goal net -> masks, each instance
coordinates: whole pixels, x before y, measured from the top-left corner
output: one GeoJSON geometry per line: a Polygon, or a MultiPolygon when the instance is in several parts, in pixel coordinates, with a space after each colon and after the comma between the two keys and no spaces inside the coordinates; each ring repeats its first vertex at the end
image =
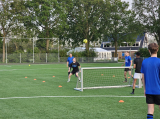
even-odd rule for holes
{"type": "MultiPolygon", "coordinates": [[[[81,68],[81,73],[80,71],[79,75],[81,78],[81,83],[78,79],[77,81],[76,88],[73,88],[76,90],[83,91],[83,89],[89,89],[106,88],[116,88],[132,86],[133,82],[133,78],[127,73],[127,82],[124,82],[125,78],[124,77],[124,68],[131,68],[131,72],[132,76],[134,74],[133,69],[133,67],[90,67],[86,68],[81,68]]],[[[138,88],[139,83],[138,79],[136,84],[137,86],[138,88]]]]}

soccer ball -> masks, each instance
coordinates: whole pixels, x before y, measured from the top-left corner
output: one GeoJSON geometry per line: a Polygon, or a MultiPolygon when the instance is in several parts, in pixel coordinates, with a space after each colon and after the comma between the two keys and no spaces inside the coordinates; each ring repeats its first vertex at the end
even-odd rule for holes
{"type": "Polygon", "coordinates": [[[83,42],[86,43],[87,43],[87,39],[84,39],[83,42]]]}

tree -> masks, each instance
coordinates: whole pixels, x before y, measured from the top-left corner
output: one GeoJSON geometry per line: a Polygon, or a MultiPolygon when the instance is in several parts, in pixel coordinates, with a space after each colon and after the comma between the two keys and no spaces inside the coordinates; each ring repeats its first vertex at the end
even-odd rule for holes
{"type": "Polygon", "coordinates": [[[144,31],[147,32],[151,33],[155,38],[159,45],[160,45],[160,0],[133,0],[133,9],[136,14],[137,14],[137,18],[141,23],[144,27],[144,31]]]}
{"type": "Polygon", "coordinates": [[[121,0],[110,0],[111,5],[110,8],[110,18],[105,20],[109,22],[109,25],[105,27],[104,34],[105,38],[110,40],[115,47],[115,50],[114,57],[117,57],[117,53],[118,45],[119,47],[122,42],[131,42],[129,43],[135,42],[136,39],[140,32],[139,33],[140,28],[138,27],[139,23],[136,21],[135,20],[135,14],[130,10],[128,10],[128,8],[129,4],[125,2],[121,2],[121,0]]]}
{"type": "Polygon", "coordinates": [[[33,33],[34,30],[35,34],[33,35],[37,34],[39,38],[49,38],[47,39],[43,39],[46,40],[46,51],[48,51],[49,44],[50,38],[57,37],[58,37],[57,34],[58,30],[61,30],[62,25],[66,23],[63,21],[65,17],[64,11],[65,7],[60,6],[63,5],[63,2],[56,0],[28,0],[25,5],[29,10],[27,14],[27,18],[26,16],[24,20],[25,24],[25,26],[28,28],[29,32],[31,28],[33,33]]]}
{"type": "Polygon", "coordinates": [[[5,62],[5,38],[10,34],[16,34],[21,31],[21,27],[22,27],[19,21],[20,18],[21,20],[21,14],[20,14],[23,8],[22,5],[23,1],[11,0],[13,1],[4,0],[0,0],[0,27],[0,31],[2,31],[3,43],[3,62],[5,62]]]}
{"type": "MultiPolygon", "coordinates": [[[[63,38],[68,41],[70,41],[71,38],[72,40],[72,45],[74,46],[78,46],[83,43],[83,39],[87,39],[88,41],[86,45],[86,48],[89,52],[89,45],[90,41],[98,41],[98,39],[101,39],[101,34],[102,36],[104,21],[103,23],[104,14],[105,12],[109,14],[108,9],[109,4],[108,0],[71,0],[70,3],[70,5],[67,11],[68,15],[67,16],[67,20],[68,28],[64,28],[66,32],[63,38]]],[[[107,25],[107,22],[104,24],[107,25]]]]}

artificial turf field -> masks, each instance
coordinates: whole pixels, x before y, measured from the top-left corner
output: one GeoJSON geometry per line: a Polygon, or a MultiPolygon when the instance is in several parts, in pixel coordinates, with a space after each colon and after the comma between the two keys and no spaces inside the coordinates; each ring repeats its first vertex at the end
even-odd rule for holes
{"type": "MultiPolygon", "coordinates": [[[[136,89],[134,95],[131,95],[132,87],[109,89],[95,89],[85,90],[82,92],[74,90],[76,86],[77,78],[74,76],[71,77],[71,82],[67,83],[67,69],[66,64],[31,64],[30,67],[27,63],[22,65],[0,65],[0,72],[1,76],[0,81],[0,119],[146,119],[147,111],[147,106],[145,102],[145,98],[143,93],[143,89],[136,89]],[[119,103],[119,100],[123,100],[125,103],[119,103]],[[58,87],[61,85],[63,87],[58,87]]],[[[85,63],[80,65],[83,67],[100,67],[121,66],[120,63],[85,63]]],[[[155,106],[155,110],[154,119],[160,119],[160,112],[158,106],[155,106]]]]}

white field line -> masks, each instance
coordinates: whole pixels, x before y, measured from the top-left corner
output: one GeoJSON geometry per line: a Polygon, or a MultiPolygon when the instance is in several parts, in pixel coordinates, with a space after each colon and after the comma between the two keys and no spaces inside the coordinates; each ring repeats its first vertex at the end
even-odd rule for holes
{"type": "Polygon", "coordinates": [[[90,95],[88,96],[38,96],[24,97],[12,97],[0,98],[0,100],[13,99],[21,99],[36,98],[90,98],[91,97],[95,98],[104,97],[108,97],[113,98],[111,97],[120,98],[143,98],[146,96],[123,96],[109,95],[90,95]]]}
{"type": "Polygon", "coordinates": [[[48,69],[68,69],[66,68],[40,68],[38,69],[12,69],[6,70],[8,69],[4,70],[0,70],[1,71],[10,71],[23,70],[35,70],[48,69]]]}

